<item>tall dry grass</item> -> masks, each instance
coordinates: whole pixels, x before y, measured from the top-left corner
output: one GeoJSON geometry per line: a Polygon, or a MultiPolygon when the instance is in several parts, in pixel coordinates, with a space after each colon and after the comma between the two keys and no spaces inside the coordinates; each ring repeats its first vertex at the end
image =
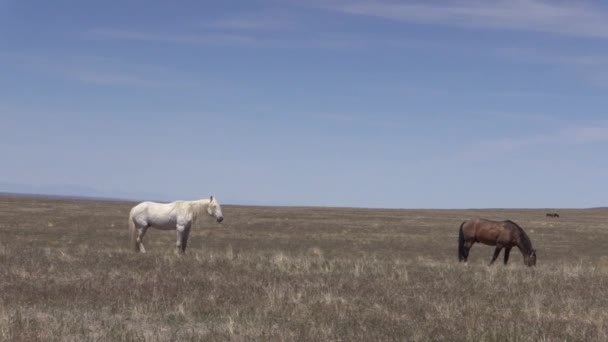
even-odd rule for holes
{"type": "Polygon", "coordinates": [[[225,221],[221,226],[209,221],[193,231],[186,257],[174,255],[174,233],[150,230],[146,238],[147,255],[135,254],[129,248],[125,219],[132,203],[69,200],[0,196],[0,341],[178,341],[248,340],[349,341],[401,340],[414,341],[441,340],[458,341],[608,341],[608,256],[604,255],[608,235],[607,210],[562,210],[560,220],[545,218],[543,210],[379,210],[315,208],[275,208],[224,206],[225,221]],[[519,253],[513,250],[509,266],[488,266],[493,248],[474,245],[468,265],[458,264],[456,251],[457,229],[463,219],[474,216],[513,219],[525,228],[538,251],[538,267],[526,268],[519,253]]]}

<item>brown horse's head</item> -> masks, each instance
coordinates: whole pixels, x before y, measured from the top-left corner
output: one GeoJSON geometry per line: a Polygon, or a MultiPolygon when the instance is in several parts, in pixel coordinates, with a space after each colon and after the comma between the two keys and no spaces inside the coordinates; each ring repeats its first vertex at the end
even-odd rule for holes
{"type": "Polygon", "coordinates": [[[531,267],[536,265],[536,252],[533,248],[528,254],[524,256],[524,262],[527,266],[531,267]]]}

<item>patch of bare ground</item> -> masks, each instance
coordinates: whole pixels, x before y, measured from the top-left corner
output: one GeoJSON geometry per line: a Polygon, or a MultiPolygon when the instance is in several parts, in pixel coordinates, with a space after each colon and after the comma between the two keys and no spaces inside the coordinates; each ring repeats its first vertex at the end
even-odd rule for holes
{"type": "Polygon", "coordinates": [[[186,257],[174,255],[174,232],[149,230],[146,240],[147,254],[131,253],[125,219],[133,203],[121,202],[53,199],[0,196],[0,341],[204,341],[223,340],[374,341],[378,340],[523,341],[608,341],[608,256],[605,249],[608,238],[608,209],[560,210],[560,219],[546,218],[544,210],[389,210],[223,206],[226,220],[220,225],[205,220],[192,232],[186,257]],[[538,267],[525,268],[520,253],[514,250],[509,265],[487,266],[494,248],[474,245],[468,266],[457,263],[457,231],[463,219],[478,216],[493,219],[512,219],[525,228],[538,252],[538,267]]]}

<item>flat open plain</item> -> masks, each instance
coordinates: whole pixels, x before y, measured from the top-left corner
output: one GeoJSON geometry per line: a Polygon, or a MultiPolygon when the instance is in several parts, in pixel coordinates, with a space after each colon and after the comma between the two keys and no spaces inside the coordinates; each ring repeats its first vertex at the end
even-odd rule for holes
{"type": "Polygon", "coordinates": [[[192,231],[186,256],[175,256],[175,232],[149,230],[145,242],[148,254],[134,254],[128,239],[127,218],[133,202],[64,199],[2,195],[0,199],[0,341],[197,341],[201,340],[320,341],[469,341],[608,341],[608,209],[550,210],[531,209],[487,210],[389,210],[373,209],[222,206],[226,221],[219,225],[206,216],[192,231]],[[457,262],[457,233],[461,221],[473,217],[514,220],[525,229],[537,250],[538,262],[535,268],[524,267],[520,251],[512,250],[510,263],[488,266],[494,247],[474,245],[467,266],[457,262]],[[545,212],[559,212],[560,219],[545,217],[545,212]]]}

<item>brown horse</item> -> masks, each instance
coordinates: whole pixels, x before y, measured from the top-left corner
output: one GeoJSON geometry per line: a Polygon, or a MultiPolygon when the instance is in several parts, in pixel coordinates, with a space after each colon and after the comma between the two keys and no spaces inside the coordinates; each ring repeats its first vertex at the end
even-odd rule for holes
{"type": "Polygon", "coordinates": [[[482,219],[472,219],[463,222],[460,227],[459,234],[459,246],[458,251],[459,257],[459,261],[467,262],[469,251],[473,244],[477,242],[492,246],[496,246],[493,257],[490,264],[495,262],[502,248],[505,248],[504,259],[505,266],[508,261],[511,248],[515,246],[519,248],[524,258],[524,264],[528,266],[535,266],[536,262],[536,252],[533,248],[530,239],[521,227],[512,221],[508,220],[500,222],[482,219]]]}

